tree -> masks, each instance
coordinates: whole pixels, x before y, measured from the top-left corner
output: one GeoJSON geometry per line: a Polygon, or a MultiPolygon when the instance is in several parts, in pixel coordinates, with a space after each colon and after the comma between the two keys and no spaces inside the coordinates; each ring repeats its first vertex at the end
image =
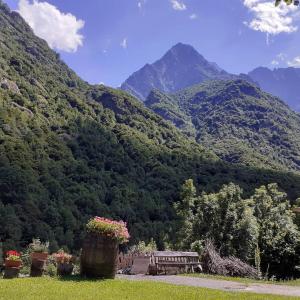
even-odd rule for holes
{"type": "Polygon", "coordinates": [[[196,213],[194,227],[194,239],[213,239],[215,244],[220,250],[222,255],[227,256],[236,256],[246,261],[254,259],[254,253],[257,242],[258,235],[257,224],[256,220],[253,215],[253,210],[250,202],[242,199],[242,189],[238,186],[232,183],[226,185],[225,184],[219,192],[210,194],[203,193],[197,198],[196,213]]]}
{"type": "Polygon", "coordinates": [[[261,254],[262,269],[266,271],[268,269],[271,274],[275,274],[279,276],[293,275],[295,267],[299,262],[300,248],[300,233],[296,225],[293,221],[294,215],[292,212],[287,196],[284,192],[279,191],[277,184],[270,184],[256,189],[255,193],[251,199],[254,204],[254,214],[259,225],[259,237],[258,244],[261,254]]]}
{"type": "Polygon", "coordinates": [[[299,4],[299,0],[276,0],[275,3],[276,6],[280,5],[280,3],[284,2],[288,5],[294,4],[294,5],[298,6],[299,4]]]}
{"type": "Polygon", "coordinates": [[[212,239],[222,256],[235,256],[254,265],[265,273],[279,277],[293,276],[296,272],[295,268],[300,262],[300,233],[295,222],[295,216],[292,211],[286,194],[279,190],[277,183],[259,187],[250,199],[244,199],[242,190],[239,186],[232,183],[223,186],[219,192],[209,194],[204,192],[200,196],[196,196],[196,191],[192,180],[188,180],[183,184],[181,195],[181,201],[175,205],[180,222],[179,230],[176,234],[179,240],[178,245],[185,249],[201,250],[203,244],[206,239],[212,239]]]}
{"type": "Polygon", "coordinates": [[[204,193],[197,197],[195,188],[192,180],[188,180],[183,184],[181,195],[181,202],[176,204],[176,209],[177,213],[180,218],[180,230],[178,234],[179,244],[184,249],[189,249],[193,248],[201,249],[201,245],[207,239],[212,239],[220,250],[222,254],[227,256],[234,255],[246,260],[254,259],[254,252],[257,242],[257,226],[255,218],[253,216],[253,210],[249,202],[243,201],[241,197],[243,191],[236,185],[232,184],[226,185],[217,193],[208,194],[204,193]]]}
{"type": "Polygon", "coordinates": [[[180,195],[181,201],[175,204],[175,209],[177,214],[179,218],[179,224],[178,239],[179,243],[178,246],[179,248],[189,250],[191,245],[192,240],[191,239],[193,235],[194,211],[195,202],[196,198],[196,189],[192,179],[187,179],[184,183],[182,187],[180,195]]]}

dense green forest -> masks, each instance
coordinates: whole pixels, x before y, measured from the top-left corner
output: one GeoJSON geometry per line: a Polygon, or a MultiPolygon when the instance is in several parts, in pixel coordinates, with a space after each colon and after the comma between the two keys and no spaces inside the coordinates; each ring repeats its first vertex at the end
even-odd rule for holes
{"type": "Polygon", "coordinates": [[[164,94],[156,90],[151,92],[145,104],[154,111],[173,123],[187,135],[192,137],[199,143],[214,152],[227,162],[280,170],[300,172],[300,115],[293,111],[281,100],[263,91],[250,82],[238,79],[226,81],[209,81],[186,89],[171,95],[164,94]]]}
{"type": "Polygon", "coordinates": [[[180,186],[188,178],[193,178],[198,189],[209,192],[217,191],[224,183],[233,182],[240,185],[248,196],[260,185],[275,182],[288,193],[291,202],[300,196],[300,175],[289,172],[239,165],[233,165],[223,162],[217,155],[189,139],[174,126],[149,110],[142,103],[125,93],[102,86],[92,86],[83,81],[61,61],[58,54],[52,51],[44,41],[36,37],[30,28],[16,12],[12,12],[0,0],[0,235],[6,249],[13,247],[22,248],[35,237],[50,241],[51,251],[65,245],[71,250],[80,249],[86,221],[93,215],[107,216],[128,222],[132,244],[138,240],[149,240],[152,236],[161,248],[174,229],[175,215],[173,203],[179,199],[180,186]]]}

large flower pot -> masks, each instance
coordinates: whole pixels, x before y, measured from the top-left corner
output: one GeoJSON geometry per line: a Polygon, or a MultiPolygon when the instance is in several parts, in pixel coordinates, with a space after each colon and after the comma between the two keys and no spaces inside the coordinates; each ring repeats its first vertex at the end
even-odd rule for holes
{"type": "Polygon", "coordinates": [[[48,253],[44,252],[34,252],[32,253],[31,254],[31,265],[30,276],[33,277],[40,277],[44,274],[43,273],[48,256],[48,253]]]}
{"type": "Polygon", "coordinates": [[[4,275],[3,277],[4,279],[8,279],[17,278],[19,275],[20,267],[8,267],[6,266],[4,271],[4,275]]]}
{"type": "Polygon", "coordinates": [[[46,261],[48,257],[48,253],[44,252],[33,252],[32,254],[31,252],[31,257],[32,261],[35,260],[42,260],[46,261]]]}
{"type": "Polygon", "coordinates": [[[57,275],[62,276],[70,276],[72,274],[74,266],[72,263],[58,263],[57,266],[57,275]]]}
{"type": "Polygon", "coordinates": [[[22,264],[22,261],[21,260],[17,261],[5,259],[5,267],[8,268],[20,268],[22,264]]]}
{"type": "Polygon", "coordinates": [[[118,248],[118,241],[109,237],[97,234],[92,233],[88,233],[84,241],[82,249],[81,258],[81,274],[82,276],[98,278],[114,278],[117,270],[118,248]]]}

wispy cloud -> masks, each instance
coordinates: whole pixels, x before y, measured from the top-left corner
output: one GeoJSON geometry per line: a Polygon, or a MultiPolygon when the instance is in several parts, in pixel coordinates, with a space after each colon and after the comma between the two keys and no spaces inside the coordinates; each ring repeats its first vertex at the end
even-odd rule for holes
{"type": "Polygon", "coordinates": [[[123,49],[127,49],[128,45],[128,41],[126,37],[121,41],[120,45],[123,49]]]}
{"type": "Polygon", "coordinates": [[[292,60],[287,62],[288,66],[293,67],[300,67],[300,56],[298,56],[292,59],[292,60]]]}
{"type": "Polygon", "coordinates": [[[283,53],[278,53],[280,54],[276,55],[275,59],[272,60],[271,63],[272,66],[277,66],[284,63],[284,64],[286,63],[287,55],[283,53]]]}
{"type": "Polygon", "coordinates": [[[142,10],[145,5],[147,1],[148,0],[141,0],[137,2],[137,5],[140,10],[142,10]]]}
{"type": "Polygon", "coordinates": [[[197,14],[194,13],[192,14],[188,17],[192,20],[194,20],[198,18],[197,14]]]}
{"type": "Polygon", "coordinates": [[[176,10],[182,11],[187,9],[187,7],[183,1],[177,0],[170,0],[173,9],[176,10]]]}
{"type": "Polygon", "coordinates": [[[18,11],[20,14],[31,27],[36,35],[46,40],[51,48],[68,52],[76,52],[79,46],[83,46],[83,35],[78,32],[84,27],[84,21],[78,19],[73,15],[69,13],[63,13],[55,6],[46,2],[41,2],[34,0],[32,3],[27,0],[20,0],[18,6],[18,11]]]}
{"type": "Polygon", "coordinates": [[[276,7],[274,5],[274,1],[268,0],[244,0],[244,4],[249,10],[253,15],[253,19],[249,22],[245,22],[243,23],[253,30],[263,32],[269,35],[276,35],[282,33],[291,33],[297,31],[298,27],[294,25],[293,14],[297,8],[293,5],[289,6],[283,4],[276,7]]]}

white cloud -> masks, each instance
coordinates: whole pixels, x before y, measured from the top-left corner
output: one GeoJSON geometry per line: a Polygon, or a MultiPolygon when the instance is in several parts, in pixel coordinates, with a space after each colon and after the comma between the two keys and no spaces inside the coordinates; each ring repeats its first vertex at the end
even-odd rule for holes
{"type": "Polygon", "coordinates": [[[275,60],[274,59],[271,63],[271,65],[275,66],[279,65],[279,61],[275,60]]]}
{"type": "Polygon", "coordinates": [[[282,61],[286,61],[285,60],[287,57],[287,55],[283,53],[279,53],[276,57],[280,60],[282,61]]]}
{"type": "Polygon", "coordinates": [[[145,6],[147,2],[147,0],[140,0],[137,2],[137,6],[139,10],[139,12],[143,14],[144,16],[145,10],[145,6]]]}
{"type": "Polygon", "coordinates": [[[122,48],[127,49],[128,45],[128,41],[126,37],[121,41],[120,45],[122,48]]]}
{"type": "Polygon", "coordinates": [[[65,14],[61,12],[54,6],[46,2],[40,2],[36,0],[30,2],[27,0],[20,0],[18,6],[18,11],[20,14],[30,26],[36,35],[46,40],[51,48],[68,52],[76,52],[79,46],[82,46],[83,42],[83,37],[78,31],[84,27],[84,21],[78,19],[70,13],[65,14]]]}
{"type": "Polygon", "coordinates": [[[280,54],[276,55],[276,58],[272,60],[271,65],[276,66],[280,65],[281,64],[286,62],[287,55],[283,53],[278,53],[280,54]]]}
{"type": "Polygon", "coordinates": [[[268,0],[244,0],[244,4],[255,17],[249,22],[245,22],[243,23],[253,30],[260,31],[266,33],[270,35],[276,35],[283,32],[288,33],[295,32],[298,28],[293,23],[293,13],[297,8],[293,5],[289,6],[282,4],[277,7],[274,6],[274,1],[268,0]]]}
{"type": "Polygon", "coordinates": [[[300,56],[296,57],[292,60],[287,62],[288,66],[293,67],[300,67],[300,56]]]}
{"type": "Polygon", "coordinates": [[[181,10],[179,11],[186,10],[187,8],[185,4],[183,4],[185,3],[179,0],[170,0],[171,3],[174,10],[181,10]]]}
{"type": "Polygon", "coordinates": [[[142,0],[138,1],[137,5],[139,9],[142,9],[146,3],[148,1],[146,0],[142,0]]]}
{"type": "Polygon", "coordinates": [[[195,14],[192,14],[188,17],[192,20],[194,20],[198,18],[197,14],[193,13],[195,14]]]}

